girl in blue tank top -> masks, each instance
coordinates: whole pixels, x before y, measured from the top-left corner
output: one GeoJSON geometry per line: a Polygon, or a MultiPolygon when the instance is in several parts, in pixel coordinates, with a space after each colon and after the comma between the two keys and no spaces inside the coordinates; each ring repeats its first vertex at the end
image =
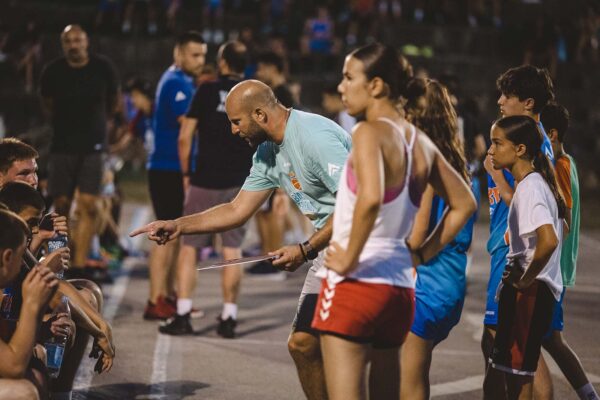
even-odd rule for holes
{"type": "MultiPolygon", "coordinates": [[[[466,283],[467,252],[470,246],[475,218],[475,213],[450,244],[445,246],[442,251],[417,269],[415,317],[402,354],[401,389],[404,398],[429,398],[429,370],[434,346],[446,338],[451,330],[459,321],[464,302],[466,283]]],[[[408,102],[406,108],[408,119],[429,136],[452,166],[466,182],[470,181],[468,174],[463,145],[458,136],[458,125],[457,116],[445,87],[435,80],[425,79],[415,79],[409,83],[407,91],[408,102]]],[[[425,190],[409,242],[412,248],[418,247],[433,230],[442,218],[448,207],[444,200],[434,192],[430,184],[425,190]]]]}

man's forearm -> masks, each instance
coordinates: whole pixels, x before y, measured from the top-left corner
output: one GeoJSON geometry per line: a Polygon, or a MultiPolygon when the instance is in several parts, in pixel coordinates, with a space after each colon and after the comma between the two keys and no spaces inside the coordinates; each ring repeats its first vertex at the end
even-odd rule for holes
{"type": "Polygon", "coordinates": [[[19,379],[23,377],[32,354],[39,325],[41,319],[38,311],[35,307],[24,304],[21,310],[18,324],[14,334],[8,344],[9,354],[3,354],[2,365],[0,368],[0,377],[19,379]]]}
{"type": "Polygon", "coordinates": [[[315,232],[308,240],[311,245],[315,250],[319,252],[327,247],[330,241],[332,236],[333,220],[333,214],[331,214],[323,227],[315,232]]]}
{"type": "Polygon", "coordinates": [[[229,230],[241,226],[247,220],[237,212],[236,208],[230,203],[226,203],[214,207],[203,212],[179,218],[176,221],[181,230],[182,234],[198,234],[220,232],[229,230]]]}
{"type": "Polygon", "coordinates": [[[80,327],[95,337],[103,335],[104,326],[106,322],[96,309],[89,304],[85,298],[81,296],[79,292],[73,285],[66,281],[60,281],[58,292],[68,297],[71,308],[72,318],[76,323],[80,327]]]}

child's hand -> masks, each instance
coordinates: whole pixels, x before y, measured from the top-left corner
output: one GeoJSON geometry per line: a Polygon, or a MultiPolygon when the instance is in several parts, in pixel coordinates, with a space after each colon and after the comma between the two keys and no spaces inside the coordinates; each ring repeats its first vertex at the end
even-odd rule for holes
{"type": "Polygon", "coordinates": [[[524,269],[519,265],[515,264],[505,266],[505,270],[503,273],[502,280],[505,285],[510,285],[518,289],[519,289],[518,285],[524,273],[524,269]]]}

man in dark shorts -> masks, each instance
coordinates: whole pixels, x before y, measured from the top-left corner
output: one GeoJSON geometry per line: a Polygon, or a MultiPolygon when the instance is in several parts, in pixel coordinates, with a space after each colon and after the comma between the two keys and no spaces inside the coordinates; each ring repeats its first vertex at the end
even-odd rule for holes
{"type": "MultiPolygon", "coordinates": [[[[50,152],[48,168],[48,192],[54,199],[54,206],[58,214],[68,216],[76,189],[77,191],[78,229],[73,235],[74,254],[73,264],[68,273],[70,277],[90,277],[90,272],[84,270],[94,231],[98,212],[96,204],[100,193],[106,144],[107,118],[114,112],[119,92],[119,82],[113,65],[106,57],[88,53],[88,38],[86,32],[78,25],[68,25],[61,34],[61,40],[64,56],[52,61],[45,67],[41,77],[40,91],[45,108],[51,117],[54,131],[50,152]]],[[[94,278],[103,281],[108,277],[103,269],[102,276],[94,278]]]]}
{"type": "MultiPolygon", "coordinates": [[[[201,84],[195,94],[181,129],[179,139],[179,154],[186,192],[184,208],[184,215],[189,215],[206,210],[219,204],[231,201],[238,193],[250,169],[254,150],[242,139],[231,134],[229,121],[225,109],[225,100],[230,89],[242,80],[246,63],[247,51],[245,45],[236,40],[222,45],[218,51],[217,60],[219,71],[218,79],[201,84]],[[193,138],[195,131],[198,145],[194,169],[189,170],[193,138]]],[[[178,286],[177,314],[164,325],[160,327],[160,332],[174,335],[189,334],[193,332],[190,322],[190,314],[192,307],[192,297],[196,282],[196,269],[197,255],[200,250],[211,245],[213,234],[187,236],[183,238],[178,261],[177,280],[178,286]]],[[[241,283],[242,271],[239,267],[233,266],[222,269],[224,309],[219,317],[218,334],[225,338],[234,338],[237,315],[237,299],[241,283]]],[[[222,233],[223,259],[234,259],[242,257],[240,246],[245,234],[245,227],[241,226],[222,233]]]]}
{"type": "MultiPolygon", "coordinates": [[[[189,107],[196,89],[194,80],[202,71],[205,61],[207,47],[199,32],[189,31],[178,37],[174,51],[174,64],[164,72],[157,86],[151,134],[146,134],[146,146],[148,150],[148,160],[147,165],[150,196],[156,217],[160,219],[171,219],[180,217],[183,211],[184,191],[178,151],[178,141],[180,126],[189,107]]],[[[144,319],[167,319],[175,313],[174,299],[167,296],[174,294],[172,286],[179,243],[173,242],[165,246],[156,246],[152,248],[149,262],[150,274],[150,297],[144,313],[144,319]]]]}

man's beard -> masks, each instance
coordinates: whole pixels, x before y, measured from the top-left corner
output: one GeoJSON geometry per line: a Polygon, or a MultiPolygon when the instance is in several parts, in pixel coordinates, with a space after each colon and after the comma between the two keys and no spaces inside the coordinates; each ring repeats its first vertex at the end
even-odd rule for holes
{"type": "Polygon", "coordinates": [[[249,134],[251,131],[251,135],[247,135],[246,138],[248,139],[247,141],[251,147],[256,148],[268,139],[267,133],[253,120],[251,120],[248,130],[249,134]]]}
{"type": "Polygon", "coordinates": [[[84,58],[84,54],[82,51],[76,50],[69,50],[66,55],[66,56],[70,61],[79,62],[77,61],[82,61],[84,58]]]}

